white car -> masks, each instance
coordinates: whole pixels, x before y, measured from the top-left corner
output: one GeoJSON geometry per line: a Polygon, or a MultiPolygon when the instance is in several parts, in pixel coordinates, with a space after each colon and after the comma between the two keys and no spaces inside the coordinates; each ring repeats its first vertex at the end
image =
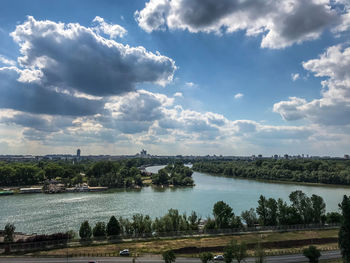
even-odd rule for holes
{"type": "Polygon", "coordinates": [[[130,254],[128,249],[123,249],[125,250],[120,251],[119,255],[122,256],[129,256],[130,254]]]}
{"type": "Polygon", "coordinates": [[[222,255],[216,255],[216,257],[215,255],[213,259],[217,261],[223,261],[224,260],[224,256],[222,255]]]}

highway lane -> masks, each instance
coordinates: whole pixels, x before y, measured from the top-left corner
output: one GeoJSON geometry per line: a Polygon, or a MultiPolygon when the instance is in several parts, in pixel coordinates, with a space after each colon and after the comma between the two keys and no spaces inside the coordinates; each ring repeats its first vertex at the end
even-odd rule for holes
{"type": "MultiPolygon", "coordinates": [[[[0,257],[0,262],[3,263],[68,263],[86,263],[92,260],[101,263],[121,263],[132,262],[132,257],[102,257],[96,258],[92,257],[88,258],[87,257],[83,258],[44,258],[22,257],[0,257]]],[[[281,262],[285,263],[302,262],[309,262],[303,255],[299,254],[294,254],[292,255],[270,256],[266,258],[266,262],[271,263],[276,263],[281,262]]],[[[148,256],[144,257],[136,258],[136,262],[145,263],[152,263],[150,262],[158,263],[165,262],[158,256],[148,256]]],[[[340,251],[327,251],[322,253],[321,260],[327,260],[340,258],[340,251]]],[[[194,258],[177,258],[176,262],[181,263],[197,263],[202,262],[198,259],[194,258]]],[[[248,263],[255,263],[255,258],[249,258],[245,261],[248,263]]]]}

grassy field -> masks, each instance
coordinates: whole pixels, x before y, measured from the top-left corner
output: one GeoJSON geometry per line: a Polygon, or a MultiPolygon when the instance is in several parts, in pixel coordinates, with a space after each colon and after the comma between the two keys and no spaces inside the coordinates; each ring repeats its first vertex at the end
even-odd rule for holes
{"type": "MultiPolygon", "coordinates": [[[[320,238],[324,238],[337,237],[338,233],[338,229],[330,230],[300,231],[276,233],[275,232],[260,234],[255,233],[251,234],[224,236],[193,238],[186,238],[162,240],[122,242],[116,244],[98,245],[75,247],[68,248],[68,254],[102,254],[115,253],[123,249],[128,248],[132,253],[143,254],[159,254],[166,250],[183,248],[186,247],[208,247],[225,246],[232,240],[237,240],[238,242],[255,243],[262,242],[260,243],[269,242],[291,240],[296,240],[320,238]]],[[[36,252],[35,255],[62,256],[67,254],[67,248],[36,252]]],[[[270,254],[278,254],[283,252],[281,251],[288,251],[291,253],[300,251],[301,247],[293,249],[294,248],[282,249],[270,249],[266,251],[270,254]]],[[[327,250],[336,248],[336,244],[329,244],[317,245],[320,249],[327,250]]]]}

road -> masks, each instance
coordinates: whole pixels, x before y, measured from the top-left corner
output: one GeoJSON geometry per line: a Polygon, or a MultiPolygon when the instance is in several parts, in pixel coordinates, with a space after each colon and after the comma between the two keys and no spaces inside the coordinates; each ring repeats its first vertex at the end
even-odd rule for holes
{"type": "MultiPolygon", "coordinates": [[[[88,258],[69,258],[67,261],[67,258],[51,258],[15,257],[0,257],[0,262],[13,263],[38,263],[42,262],[49,263],[86,263],[92,260],[96,260],[96,262],[103,263],[121,263],[132,262],[132,257],[110,257],[88,258]]],[[[270,263],[285,262],[283,263],[302,262],[308,262],[304,256],[300,254],[295,254],[293,255],[270,256],[266,258],[266,262],[270,263]]],[[[327,251],[322,253],[321,260],[327,260],[340,258],[340,251],[327,251]]],[[[136,262],[147,263],[151,262],[156,263],[164,262],[158,255],[153,257],[143,257],[137,258],[136,262]]],[[[198,259],[194,258],[178,258],[175,262],[182,263],[197,263],[202,262],[198,259]]],[[[254,258],[248,258],[245,262],[250,263],[256,262],[254,258]]]]}

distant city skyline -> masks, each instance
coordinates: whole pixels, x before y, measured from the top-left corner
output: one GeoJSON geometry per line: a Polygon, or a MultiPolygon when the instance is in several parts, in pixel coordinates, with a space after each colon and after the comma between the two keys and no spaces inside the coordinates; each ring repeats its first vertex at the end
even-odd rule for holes
{"type": "Polygon", "coordinates": [[[138,153],[142,148],[155,155],[257,155],[270,156],[277,154],[328,156],[344,157],[350,147],[350,2],[342,0],[312,0],[258,1],[248,4],[244,1],[228,0],[219,4],[214,0],[171,0],[109,1],[77,0],[47,1],[3,0],[0,6],[0,154],[26,154],[41,155],[81,151],[83,155],[126,155],[138,153]]]}

